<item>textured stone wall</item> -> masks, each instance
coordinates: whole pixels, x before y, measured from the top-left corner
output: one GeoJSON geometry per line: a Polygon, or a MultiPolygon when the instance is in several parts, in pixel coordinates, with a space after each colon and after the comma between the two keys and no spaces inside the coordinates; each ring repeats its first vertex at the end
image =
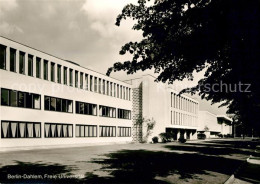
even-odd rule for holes
{"type": "Polygon", "coordinates": [[[142,83],[141,83],[138,88],[133,88],[132,91],[132,114],[133,126],[132,133],[133,141],[136,142],[142,142],[142,124],[139,123],[140,119],[142,119],[142,83]]]}

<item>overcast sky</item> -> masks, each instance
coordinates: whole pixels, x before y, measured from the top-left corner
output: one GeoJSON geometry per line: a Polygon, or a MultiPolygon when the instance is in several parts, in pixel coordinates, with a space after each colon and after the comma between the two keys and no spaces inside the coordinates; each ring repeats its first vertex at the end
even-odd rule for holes
{"type": "MultiPolygon", "coordinates": [[[[11,39],[58,57],[76,62],[83,66],[105,74],[108,68],[118,61],[123,61],[130,56],[121,56],[118,54],[121,46],[130,41],[137,41],[142,38],[141,33],[131,29],[134,22],[130,20],[123,21],[120,27],[115,26],[115,21],[117,16],[125,5],[129,3],[136,3],[138,0],[0,0],[0,35],[11,39]]],[[[136,76],[128,76],[122,72],[112,73],[112,76],[121,80],[132,78],[136,76]]],[[[218,109],[210,110],[211,107],[207,104],[200,108],[204,110],[208,109],[212,112],[218,114],[223,114],[226,109],[218,109]]],[[[196,74],[195,82],[181,82],[187,86],[192,86],[204,75],[196,74]]]]}

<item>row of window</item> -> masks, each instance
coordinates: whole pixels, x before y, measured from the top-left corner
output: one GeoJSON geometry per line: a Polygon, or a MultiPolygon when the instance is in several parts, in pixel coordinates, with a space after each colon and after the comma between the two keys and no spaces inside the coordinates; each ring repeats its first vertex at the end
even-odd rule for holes
{"type": "Polygon", "coordinates": [[[38,94],[31,93],[19,91],[17,91],[1,88],[1,105],[6,106],[19,107],[35,109],[41,109],[41,96],[38,94]]]}
{"type": "MultiPolygon", "coordinates": [[[[6,106],[19,107],[37,109],[41,109],[41,95],[37,94],[7,89],[1,88],[1,105],[6,106]]],[[[44,96],[44,110],[60,112],[64,112],[73,113],[73,101],[71,100],[66,99],[47,96],[44,96]]],[[[93,115],[97,116],[97,104],[94,104],[76,101],[75,103],[76,107],[76,113],[78,114],[93,115]]],[[[116,117],[116,108],[112,107],[104,106],[100,105],[99,108],[99,115],[105,117],[117,118],[116,117]]],[[[118,118],[123,119],[131,119],[131,112],[130,110],[118,109],[118,118]]]]}
{"type": "Polygon", "coordinates": [[[194,102],[193,101],[181,96],[179,96],[176,94],[172,92],[171,95],[171,107],[175,108],[189,112],[194,113],[198,113],[198,103],[194,102]]]}
{"type": "Polygon", "coordinates": [[[91,115],[95,115],[96,117],[97,113],[97,106],[98,105],[89,103],[81,102],[76,101],[76,113],[79,114],[91,115]]]}
{"type": "MultiPolygon", "coordinates": [[[[131,100],[131,89],[129,88],[91,75],[60,65],[38,57],[35,58],[35,63],[36,67],[35,74],[33,69],[34,61],[35,56],[28,54],[27,67],[28,76],[35,76],[38,78],[42,78],[45,80],[49,80],[53,82],[62,83],[70,86],[87,90],[98,93],[115,97],[126,100],[131,100]],[[43,70],[41,69],[43,65],[43,70]]],[[[8,50],[10,53],[10,58],[6,58],[6,54],[7,48],[6,46],[0,44],[0,69],[6,69],[6,61],[9,60],[10,67],[9,70],[13,72],[18,72],[21,74],[25,74],[25,63],[26,61],[25,56],[25,52],[19,51],[19,52],[15,49],[11,48],[8,50]],[[17,71],[16,67],[16,55],[19,54],[19,67],[17,71]]]]}
{"type": "Polygon", "coordinates": [[[44,97],[44,109],[47,110],[61,112],[66,112],[71,113],[73,112],[72,108],[73,110],[73,101],[71,100],[64,99],[60,98],[45,96],[44,97]]]}
{"type": "Polygon", "coordinates": [[[171,124],[176,125],[191,126],[197,126],[196,117],[197,116],[193,116],[186,114],[184,114],[179,112],[171,111],[171,124]]]}
{"type": "MultiPolygon", "coordinates": [[[[28,122],[6,121],[2,121],[1,126],[1,137],[4,138],[41,138],[41,123],[37,122],[28,122]]],[[[44,138],[73,138],[73,124],[50,123],[44,123],[44,138]]],[[[75,124],[75,133],[76,137],[97,137],[97,125],[83,125],[75,124]]],[[[99,126],[99,137],[116,137],[116,126],[99,126]]],[[[118,127],[118,137],[131,137],[131,127],[118,127]]]]}

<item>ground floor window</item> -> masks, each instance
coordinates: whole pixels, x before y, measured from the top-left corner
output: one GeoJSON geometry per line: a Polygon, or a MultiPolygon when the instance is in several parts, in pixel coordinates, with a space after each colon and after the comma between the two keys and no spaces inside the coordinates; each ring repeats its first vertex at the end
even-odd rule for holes
{"type": "Polygon", "coordinates": [[[121,137],[131,137],[131,127],[118,127],[118,136],[121,137]]]}
{"type": "Polygon", "coordinates": [[[44,130],[45,136],[46,138],[50,138],[67,137],[73,137],[73,125],[71,124],[52,123],[45,123],[44,130]]]}
{"type": "Polygon", "coordinates": [[[40,138],[41,136],[41,124],[37,122],[25,122],[7,121],[2,121],[1,124],[1,137],[4,138],[40,138]]]}
{"type": "Polygon", "coordinates": [[[99,133],[100,137],[116,137],[116,126],[99,126],[99,133]]]}
{"type": "Polygon", "coordinates": [[[78,125],[77,123],[76,128],[76,137],[97,137],[97,126],[95,125],[78,125]]]}

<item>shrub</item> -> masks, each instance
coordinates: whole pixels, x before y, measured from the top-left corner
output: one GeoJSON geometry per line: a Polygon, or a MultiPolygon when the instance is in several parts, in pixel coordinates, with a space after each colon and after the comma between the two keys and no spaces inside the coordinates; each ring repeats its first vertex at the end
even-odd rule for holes
{"type": "Polygon", "coordinates": [[[152,138],[152,142],[154,143],[158,143],[158,139],[160,139],[156,136],[152,138]]]}
{"type": "Polygon", "coordinates": [[[206,139],[206,135],[203,133],[199,133],[198,135],[197,133],[197,138],[200,139],[206,139]]]}
{"type": "Polygon", "coordinates": [[[178,139],[179,142],[184,143],[186,142],[186,139],[185,139],[182,137],[178,139]]]}

